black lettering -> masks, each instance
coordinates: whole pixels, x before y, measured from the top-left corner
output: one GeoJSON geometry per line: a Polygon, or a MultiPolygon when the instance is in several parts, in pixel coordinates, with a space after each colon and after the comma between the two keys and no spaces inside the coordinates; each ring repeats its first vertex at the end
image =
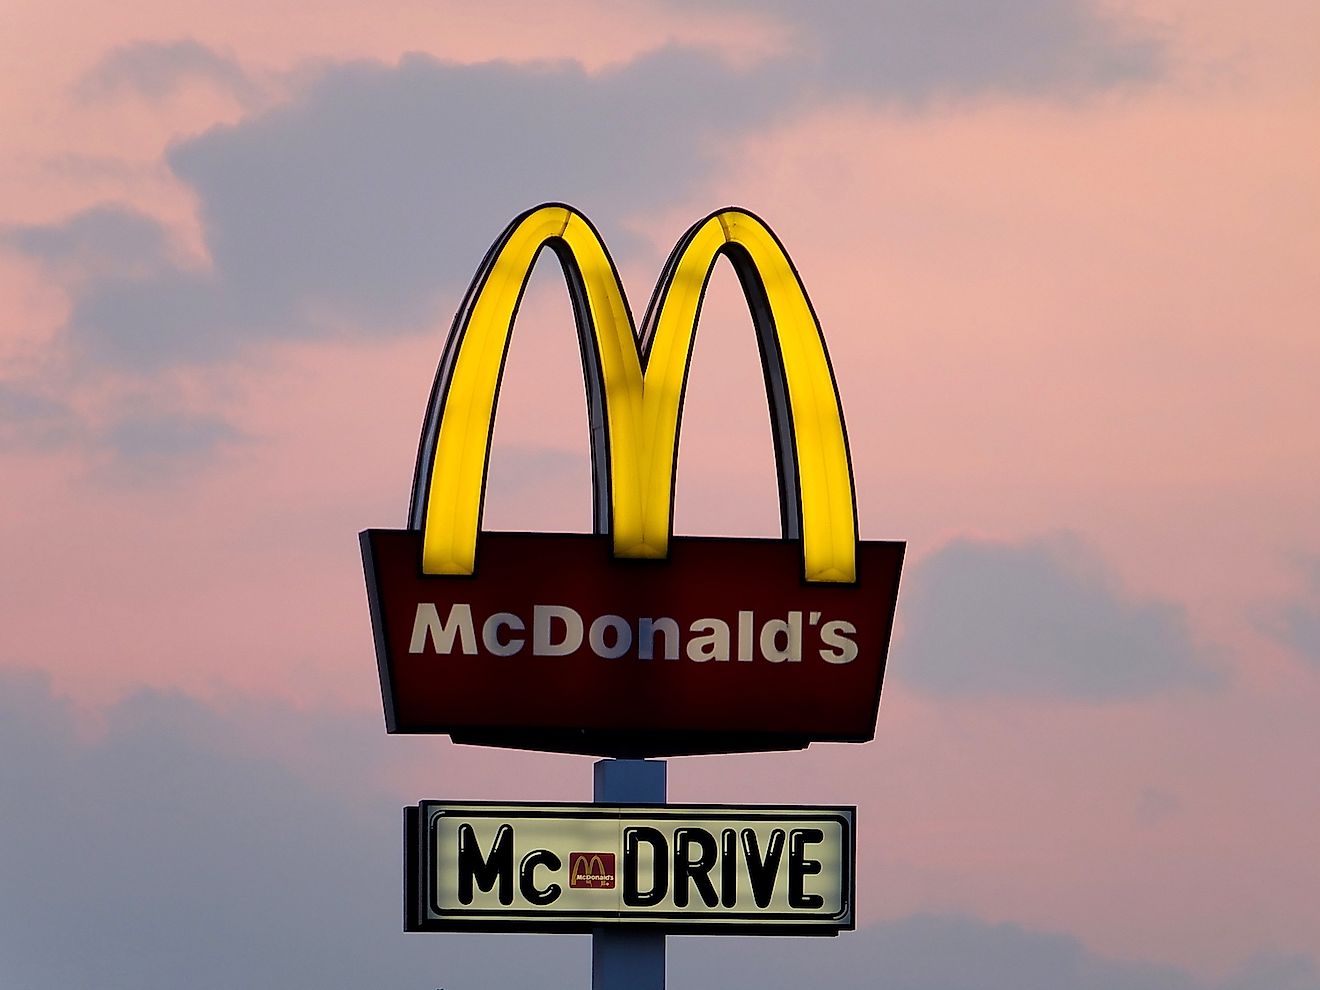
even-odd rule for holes
{"type": "Polygon", "coordinates": [[[695,884],[706,907],[715,907],[718,902],[718,896],[708,875],[718,859],[718,847],[714,836],[703,828],[694,827],[678,829],[674,837],[674,903],[677,908],[686,908],[689,902],[689,881],[695,884]],[[700,856],[695,861],[690,857],[693,845],[700,846],[700,856]]]}
{"type": "Polygon", "coordinates": [[[657,829],[643,826],[625,828],[623,839],[623,885],[622,898],[625,905],[631,907],[647,907],[656,905],[666,896],[668,889],[668,844],[663,834],[657,829]],[[640,865],[639,844],[645,842],[652,846],[653,875],[651,888],[645,892],[639,889],[639,869],[640,865]]]}
{"type": "Polygon", "coordinates": [[[742,832],[742,842],[755,904],[760,908],[765,908],[771,903],[778,871],[781,862],[786,836],[782,829],[774,829],[770,835],[765,854],[762,859],[755,830],[746,827],[742,832]]]}
{"type": "Polygon", "coordinates": [[[726,908],[733,908],[737,904],[737,832],[732,829],[724,829],[721,834],[721,905],[726,908]]]}
{"type": "Polygon", "coordinates": [[[790,908],[801,909],[819,909],[824,903],[822,895],[804,893],[804,878],[809,875],[820,874],[822,867],[819,861],[805,858],[805,846],[822,842],[824,837],[822,830],[813,828],[808,829],[794,829],[791,834],[789,845],[789,883],[788,900],[790,908]]]}
{"type": "Polygon", "coordinates": [[[513,831],[511,825],[505,824],[500,826],[488,857],[482,857],[474,828],[467,823],[459,826],[458,841],[458,893],[460,904],[471,905],[474,896],[473,887],[474,878],[481,891],[488,892],[498,883],[498,899],[502,905],[510,905],[513,901],[513,831]]]}
{"type": "Polygon", "coordinates": [[[538,906],[550,905],[560,896],[562,889],[558,883],[551,883],[544,888],[537,888],[533,871],[539,866],[543,866],[552,871],[559,871],[562,867],[562,862],[558,856],[549,850],[537,849],[524,856],[520,865],[520,891],[524,899],[531,904],[538,906]]]}

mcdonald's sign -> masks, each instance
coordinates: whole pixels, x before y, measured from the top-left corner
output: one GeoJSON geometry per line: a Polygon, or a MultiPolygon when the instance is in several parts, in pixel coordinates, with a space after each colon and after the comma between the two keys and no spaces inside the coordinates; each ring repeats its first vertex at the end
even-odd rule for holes
{"type": "Polygon", "coordinates": [[[420,441],[407,529],[363,531],[361,541],[387,725],[390,732],[448,733],[456,742],[631,757],[798,748],[814,741],[867,741],[873,736],[905,544],[859,539],[850,458],[839,397],[821,329],[795,268],[770,228],[746,210],[724,209],[691,226],[670,254],[638,334],[615,267],[596,229],[572,207],[550,203],[516,217],[491,247],[462,302],[440,361],[420,441]],[[533,264],[543,248],[558,256],[572,301],[585,376],[594,488],[594,534],[481,532],[481,518],[496,400],[517,309],[533,264]],[[685,385],[706,284],[718,258],[729,259],[742,285],[757,333],[776,452],[782,536],[777,540],[673,536],[676,457],[685,385]]]}
{"type": "Polygon", "coordinates": [[[569,855],[569,888],[604,889],[613,889],[616,883],[615,853],[592,853],[574,852],[569,855]]]}
{"type": "Polygon", "coordinates": [[[677,805],[647,806],[424,801],[405,810],[405,930],[583,932],[605,924],[689,934],[832,935],[855,928],[856,809],[852,807],[677,805]]]}

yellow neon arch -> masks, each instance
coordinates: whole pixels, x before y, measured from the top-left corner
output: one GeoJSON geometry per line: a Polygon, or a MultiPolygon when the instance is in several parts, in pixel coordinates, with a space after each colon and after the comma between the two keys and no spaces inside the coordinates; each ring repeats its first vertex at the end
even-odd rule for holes
{"type": "Polygon", "coordinates": [[[672,532],[673,490],[682,402],[702,298],[715,260],[727,255],[742,282],[758,333],[774,425],[784,536],[802,538],[805,578],[816,583],[855,581],[856,526],[853,485],[840,404],[820,329],[799,278],[778,240],[757,217],[735,208],[716,213],[689,229],[672,253],[653,297],[644,326],[644,352],[639,348],[624,291],[604,244],[590,223],[570,206],[546,205],[527,212],[510,224],[487,255],[457,315],[437,376],[418,459],[410,524],[423,532],[423,573],[472,574],[496,398],[517,305],[537,254],[547,246],[559,255],[574,304],[587,379],[598,531],[611,532],[616,556],[663,558],[672,532]]]}

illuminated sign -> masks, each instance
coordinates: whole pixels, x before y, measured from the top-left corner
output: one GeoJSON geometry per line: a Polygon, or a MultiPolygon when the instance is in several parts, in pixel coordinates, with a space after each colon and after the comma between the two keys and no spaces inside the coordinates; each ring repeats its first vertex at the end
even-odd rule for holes
{"type": "Polygon", "coordinates": [[[758,218],[738,209],[719,211],[689,229],[669,258],[638,335],[612,261],[593,226],[571,207],[547,204],[515,218],[488,253],[462,304],[441,359],[423,430],[407,530],[365,530],[361,539],[387,723],[390,732],[446,732],[459,742],[627,756],[796,748],[817,740],[867,741],[874,730],[904,548],[902,543],[859,540],[849,455],[840,405],[821,330],[796,272],[778,240],[758,218]],[[480,532],[480,524],[496,398],[517,307],[534,261],[544,247],[558,255],[573,303],[586,381],[594,482],[595,535],[480,532]],[[673,494],[682,399],[706,281],[720,256],[730,260],[743,287],[757,333],[771,415],[778,468],[782,539],[736,539],[672,536],[673,494]]]}
{"type": "Polygon", "coordinates": [[[407,929],[411,931],[480,930],[589,931],[596,925],[621,923],[692,934],[707,930],[772,934],[831,934],[854,928],[855,809],[845,807],[815,808],[424,803],[407,811],[407,929]]]}

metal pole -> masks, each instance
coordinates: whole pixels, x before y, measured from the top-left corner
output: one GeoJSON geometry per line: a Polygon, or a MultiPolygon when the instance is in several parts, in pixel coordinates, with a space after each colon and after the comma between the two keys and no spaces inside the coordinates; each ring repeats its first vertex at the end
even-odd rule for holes
{"type": "MultiPolygon", "coordinates": [[[[592,990],[665,990],[665,934],[640,931],[630,931],[621,926],[595,928],[592,937],[592,990]]],[[[594,763],[594,802],[614,804],[666,804],[666,762],[659,760],[626,760],[604,759],[594,763]]]]}

